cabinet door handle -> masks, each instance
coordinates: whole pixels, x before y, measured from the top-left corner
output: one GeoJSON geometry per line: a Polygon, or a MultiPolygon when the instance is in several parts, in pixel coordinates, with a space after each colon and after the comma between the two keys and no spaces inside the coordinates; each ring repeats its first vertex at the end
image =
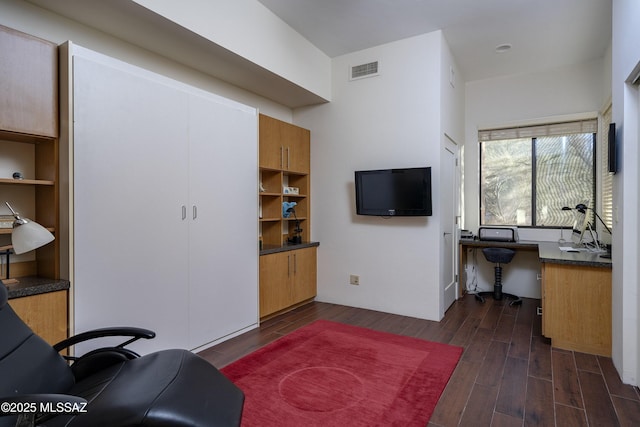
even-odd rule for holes
{"type": "Polygon", "coordinates": [[[187,213],[186,212],[186,205],[182,205],[182,220],[185,220],[186,218],[187,213]]]}
{"type": "Polygon", "coordinates": [[[286,150],[287,152],[287,169],[290,169],[290,149],[288,146],[286,150]]]}
{"type": "Polygon", "coordinates": [[[290,273],[290,263],[291,265],[290,259],[290,255],[287,256],[288,261],[288,265],[287,270],[288,276],[289,278],[291,274],[290,273]]]}
{"type": "Polygon", "coordinates": [[[197,206],[195,205],[193,205],[192,210],[192,218],[194,221],[197,217],[197,206]]]}
{"type": "Polygon", "coordinates": [[[297,254],[295,254],[293,255],[294,259],[294,277],[297,273],[297,254]]]}
{"type": "Polygon", "coordinates": [[[284,148],[282,145],[280,148],[280,167],[282,170],[284,163],[284,148]]]}

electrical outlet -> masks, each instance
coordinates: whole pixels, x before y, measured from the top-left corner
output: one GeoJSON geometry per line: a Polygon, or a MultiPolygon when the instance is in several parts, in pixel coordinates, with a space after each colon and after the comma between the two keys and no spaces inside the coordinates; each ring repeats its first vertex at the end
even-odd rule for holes
{"type": "Polygon", "coordinates": [[[359,276],[357,275],[352,275],[354,274],[350,275],[350,279],[349,283],[352,285],[359,285],[359,276]]]}

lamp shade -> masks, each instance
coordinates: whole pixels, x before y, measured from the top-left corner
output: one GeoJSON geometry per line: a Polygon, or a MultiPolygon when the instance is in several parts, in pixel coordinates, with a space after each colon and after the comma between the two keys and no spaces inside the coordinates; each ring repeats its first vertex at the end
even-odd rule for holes
{"type": "Polygon", "coordinates": [[[28,252],[38,248],[54,240],[54,236],[46,228],[35,222],[31,221],[27,221],[21,224],[16,223],[13,228],[11,237],[12,241],[13,249],[16,254],[20,254],[28,252]]]}
{"type": "Polygon", "coordinates": [[[45,228],[39,224],[30,220],[21,217],[6,200],[5,203],[10,210],[15,219],[12,232],[12,244],[14,253],[19,254],[25,253],[36,249],[54,240],[54,236],[45,228]]]}

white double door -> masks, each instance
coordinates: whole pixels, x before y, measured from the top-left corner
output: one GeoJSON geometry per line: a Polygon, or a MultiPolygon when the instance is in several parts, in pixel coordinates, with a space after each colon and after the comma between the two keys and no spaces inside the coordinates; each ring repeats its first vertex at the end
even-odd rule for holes
{"type": "Polygon", "coordinates": [[[193,349],[206,345],[257,323],[258,267],[255,187],[257,182],[257,114],[255,110],[196,90],[189,90],[148,72],[117,62],[112,63],[76,55],[73,59],[74,114],[73,173],[73,284],[75,333],[98,327],[124,325],[144,327],[157,331],[156,339],[136,344],[134,348],[142,352],[175,347],[193,349]]]}

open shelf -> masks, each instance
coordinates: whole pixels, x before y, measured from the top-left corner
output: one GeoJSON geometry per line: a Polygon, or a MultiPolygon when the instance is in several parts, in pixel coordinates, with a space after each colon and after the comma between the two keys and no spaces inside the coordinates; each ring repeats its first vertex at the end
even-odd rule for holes
{"type": "Polygon", "coordinates": [[[34,185],[51,186],[55,186],[55,181],[51,180],[24,179],[0,178],[0,184],[17,185],[34,185]]]}

